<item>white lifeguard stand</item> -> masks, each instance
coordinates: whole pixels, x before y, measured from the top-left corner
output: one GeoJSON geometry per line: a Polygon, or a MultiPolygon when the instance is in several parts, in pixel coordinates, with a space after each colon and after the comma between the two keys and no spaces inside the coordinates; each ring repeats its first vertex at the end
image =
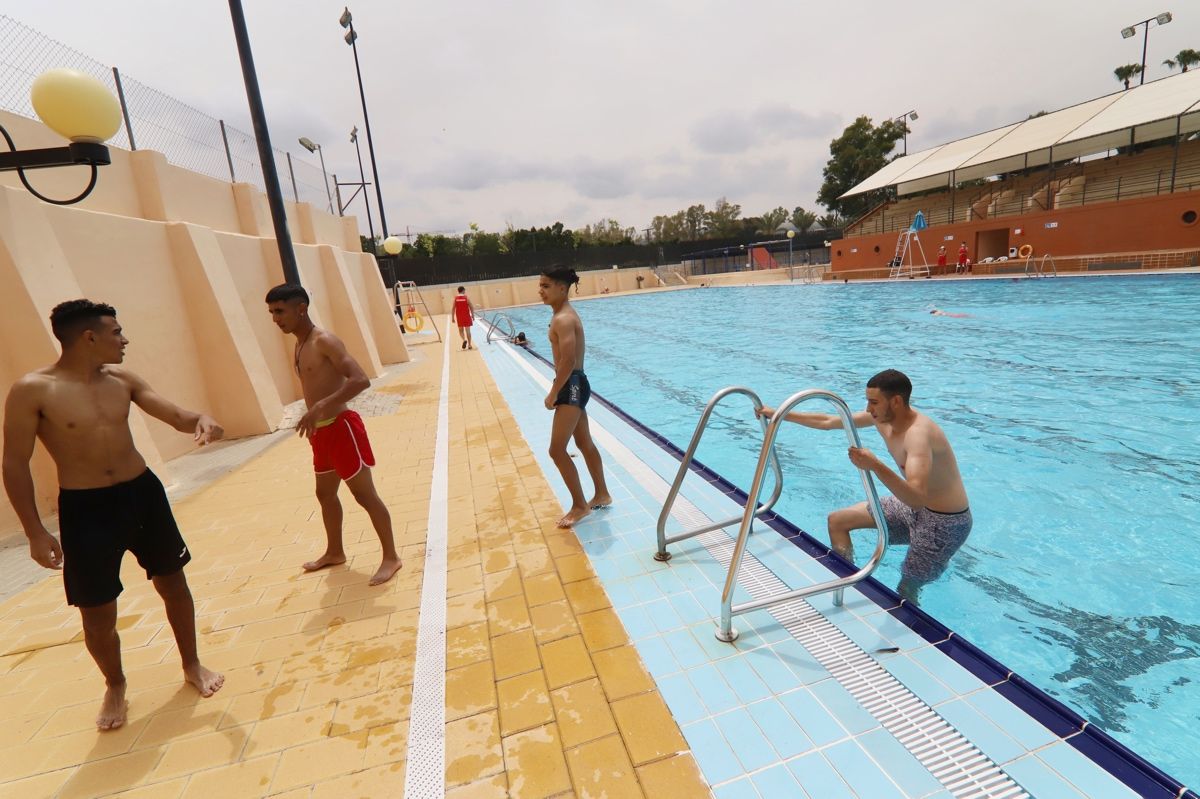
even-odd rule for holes
{"type": "Polygon", "coordinates": [[[912,278],[918,276],[928,277],[930,273],[930,268],[919,237],[919,232],[928,226],[922,211],[918,211],[914,217],[913,221],[909,228],[902,232],[898,238],[895,253],[890,263],[890,269],[889,278],[912,278]],[[920,264],[916,263],[916,252],[920,252],[920,264]]]}

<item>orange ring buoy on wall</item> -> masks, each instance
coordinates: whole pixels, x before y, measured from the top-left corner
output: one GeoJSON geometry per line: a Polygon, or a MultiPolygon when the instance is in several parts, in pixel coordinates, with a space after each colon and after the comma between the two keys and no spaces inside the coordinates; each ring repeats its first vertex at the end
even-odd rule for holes
{"type": "Polygon", "coordinates": [[[1031,244],[1026,243],[1021,246],[1018,251],[1018,257],[1027,259],[1032,256],[1034,250],[1031,244]]]}
{"type": "Polygon", "coordinates": [[[404,319],[404,326],[406,330],[413,333],[418,332],[423,328],[423,319],[421,315],[414,310],[409,310],[404,319]]]}

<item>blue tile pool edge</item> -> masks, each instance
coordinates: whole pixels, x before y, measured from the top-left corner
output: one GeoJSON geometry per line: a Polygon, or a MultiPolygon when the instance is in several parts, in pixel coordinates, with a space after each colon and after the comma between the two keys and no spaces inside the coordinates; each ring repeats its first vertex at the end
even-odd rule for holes
{"type": "MultiPolygon", "coordinates": [[[[901,599],[896,592],[871,576],[854,586],[875,603],[1037,721],[1141,797],[1172,799],[1200,799],[1193,791],[1085,719],[1069,707],[1010,669],[915,605],[901,599]]],[[[762,522],[839,576],[851,575],[858,569],[815,538],[780,515],[772,512],[759,517],[762,522]]],[[[681,463],[685,453],[673,443],[598,393],[593,392],[591,397],[681,463]]],[[[712,469],[694,459],[688,468],[745,508],[749,495],[712,469]]],[[[554,364],[538,352],[527,348],[528,353],[552,370],[554,364]]]]}

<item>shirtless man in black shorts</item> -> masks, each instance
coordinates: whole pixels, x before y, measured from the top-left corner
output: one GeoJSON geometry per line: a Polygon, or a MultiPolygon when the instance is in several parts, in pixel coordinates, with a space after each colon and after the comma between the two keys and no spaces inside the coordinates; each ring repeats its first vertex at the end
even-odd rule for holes
{"type": "MultiPolygon", "coordinates": [[[[875,426],[900,470],[898,475],[866,448],[848,448],[849,459],[856,467],[872,472],[894,495],[882,498],[891,543],[910,544],[901,568],[902,577],[897,592],[904,598],[917,603],[922,586],[938,578],[971,532],[972,518],[955,456],[944,432],[935,422],[909,405],[913,385],[902,372],[890,368],[872,377],[866,385],[867,410],[853,414],[855,427],[875,426]]],[[[866,502],[832,512],[828,518],[828,532],[833,550],[853,562],[852,530],[877,527],[866,502]]],[[[786,419],[814,429],[842,429],[842,419],[837,415],[791,412],[786,419]]],[[[775,410],[765,406],[759,413],[768,418],[775,410]]]]}
{"type": "Polygon", "coordinates": [[[182,432],[191,433],[200,446],[221,438],[224,430],[209,416],[182,409],[156,394],[142,378],[120,367],[127,343],[112,306],[79,299],[57,305],[50,316],[53,333],[63,347],[57,363],[26,375],[13,385],[6,402],[4,424],[3,483],[28,538],[32,559],[46,568],[63,570],[67,602],[80,608],[86,646],[105,678],[107,688],[96,723],[101,731],[123,726],[128,708],[117,627],[117,598],[123,589],[118,575],[125,550],[132,552],[162,598],[181,657],[185,679],[207,698],[221,688],[225,677],[202,666],[197,655],[194,603],[182,568],[192,559],[174,520],[163,486],[134,447],[128,420],[131,404],[182,432]],[[58,468],[60,542],[43,526],[36,509],[34,485],[29,465],[36,438],[41,440],[58,468]]]}
{"type": "Polygon", "coordinates": [[[550,390],[544,401],[546,409],[555,411],[549,453],[562,475],[572,499],[572,505],[556,524],[561,528],[571,527],[595,509],[609,506],[612,502],[605,481],[601,456],[590,435],[588,417],[585,409],[591,394],[590,387],[584,371],[585,342],[582,322],[569,301],[569,290],[580,281],[574,270],[566,267],[552,267],[539,278],[539,297],[554,310],[548,333],[555,366],[555,377],[550,390]],[[582,455],[594,485],[594,495],[590,501],[585,500],[577,470],[566,448],[572,436],[582,455]]]}

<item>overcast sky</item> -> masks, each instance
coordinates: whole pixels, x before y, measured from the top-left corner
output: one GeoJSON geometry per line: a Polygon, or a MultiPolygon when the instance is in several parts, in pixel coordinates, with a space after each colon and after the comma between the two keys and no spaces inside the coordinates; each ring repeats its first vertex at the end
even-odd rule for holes
{"type": "MultiPolygon", "coordinates": [[[[1142,33],[1123,41],[1120,28],[1169,9],[1175,21],[1150,30],[1147,80],[1168,75],[1161,62],[1186,47],[1200,49],[1200,7],[1192,0],[1008,0],[1004,3],[944,1],[818,3],[776,0],[522,0],[483,2],[356,0],[352,9],[390,231],[457,231],[476,223],[488,230],[563,222],[571,228],[613,217],[626,227],[644,228],[653,216],[726,197],[752,216],[780,205],[813,209],[830,140],[860,114],[879,121],[915,108],[909,152],[1118,90],[1112,68],[1141,60],[1142,33]]],[[[245,131],[252,130],[226,1],[4,2],[3,14],[245,131]]],[[[244,0],[272,141],[296,154],[299,135],[323,144],[328,169],[344,180],[358,172],[349,128],[363,125],[352,56],[337,21],[344,5],[322,0],[244,0]]]]}

